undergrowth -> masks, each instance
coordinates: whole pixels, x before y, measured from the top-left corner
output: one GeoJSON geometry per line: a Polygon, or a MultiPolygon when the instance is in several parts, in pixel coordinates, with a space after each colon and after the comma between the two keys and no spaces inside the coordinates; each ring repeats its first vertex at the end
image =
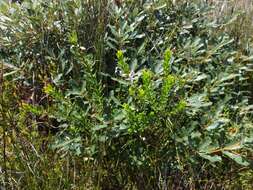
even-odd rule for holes
{"type": "Polygon", "coordinates": [[[250,40],[244,45],[245,38],[235,28],[244,17],[232,15],[217,19],[214,15],[214,9],[205,1],[173,1],[169,0],[139,1],[80,0],[52,1],[28,0],[21,3],[2,3],[0,13],[0,58],[1,68],[0,129],[1,133],[0,180],[1,188],[12,189],[123,189],[252,189],[252,142],[253,138],[252,121],[252,59],[250,40]]]}

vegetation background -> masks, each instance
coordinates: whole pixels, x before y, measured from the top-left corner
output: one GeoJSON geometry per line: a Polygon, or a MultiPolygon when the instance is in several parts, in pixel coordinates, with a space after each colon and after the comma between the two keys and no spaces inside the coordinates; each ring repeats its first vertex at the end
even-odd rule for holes
{"type": "Polygon", "coordinates": [[[0,177],[0,189],[141,189],[243,189],[252,189],[253,184],[252,159],[253,125],[252,121],[253,101],[253,63],[252,40],[253,26],[252,19],[253,3],[248,0],[233,1],[179,0],[122,1],[106,0],[52,0],[26,0],[17,3],[3,2],[0,6],[0,62],[1,66],[0,85],[0,130],[1,134],[0,177]]]}

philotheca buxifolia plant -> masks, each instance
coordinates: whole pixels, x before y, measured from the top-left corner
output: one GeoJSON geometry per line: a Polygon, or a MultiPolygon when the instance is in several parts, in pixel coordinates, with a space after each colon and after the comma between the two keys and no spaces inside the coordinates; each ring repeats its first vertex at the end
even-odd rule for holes
{"type": "MultiPolygon", "coordinates": [[[[1,179],[6,187],[26,189],[49,189],[55,187],[62,189],[114,189],[172,189],[180,187],[186,189],[230,188],[228,183],[232,176],[240,180],[239,169],[250,173],[251,163],[252,124],[251,119],[252,108],[250,101],[252,94],[249,85],[252,79],[252,58],[239,49],[232,36],[224,32],[225,22],[215,22],[210,15],[211,8],[201,1],[124,1],[116,4],[107,0],[91,1],[67,0],[69,1],[25,1],[21,4],[1,5],[0,26],[0,51],[3,76],[1,83],[3,91],[1,102],[1,129],[4,135],[1,162],[4,171],[1,179]]],[[[233,185],[238,188],[238,184],[233,185]]]]}

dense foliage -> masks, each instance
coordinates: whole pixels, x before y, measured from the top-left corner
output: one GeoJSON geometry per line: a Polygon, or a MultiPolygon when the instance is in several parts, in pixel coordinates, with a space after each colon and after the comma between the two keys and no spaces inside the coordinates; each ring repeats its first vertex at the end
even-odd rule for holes
{"type": "Polygon", "coordinates": [[[5,4],[1,5],[0,20],[0,48],[1,80],[0,117],[2,140],[0,162],[0,182],[8,189],[171,189],[250,189],[253,180],[251,176],[253,131],[252,116],[252,56],[225,27],[236,21],[235,17],[216,20],[212,15],[212,9],[206,2],[181,0],[177,2],[168,0],[146,1],[113,1],[103,0],[86,1],[78,0],[52,1],[28,0],[21,3],[5,4]]]}

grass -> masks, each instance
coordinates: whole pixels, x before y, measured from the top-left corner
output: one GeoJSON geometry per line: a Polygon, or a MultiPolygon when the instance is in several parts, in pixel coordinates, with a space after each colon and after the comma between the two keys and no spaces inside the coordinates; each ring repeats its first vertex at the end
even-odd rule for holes
{"type": "MultiPolygon", "coordinates": [[[[253,23],[253,1],[249,0],[210,0],[210,2],[214,7],[214,16],[218,21],[220,18],[229,17],[234,17],[237,21],[226,27],[226,30],[230,32],[234,37],[242,48],[244,47],[252,46],[253,23]],[[235,15],[237,15],[236,19],[235,15]]],[[[246,50],[251,51],[249,48],[246,50]]]]}

